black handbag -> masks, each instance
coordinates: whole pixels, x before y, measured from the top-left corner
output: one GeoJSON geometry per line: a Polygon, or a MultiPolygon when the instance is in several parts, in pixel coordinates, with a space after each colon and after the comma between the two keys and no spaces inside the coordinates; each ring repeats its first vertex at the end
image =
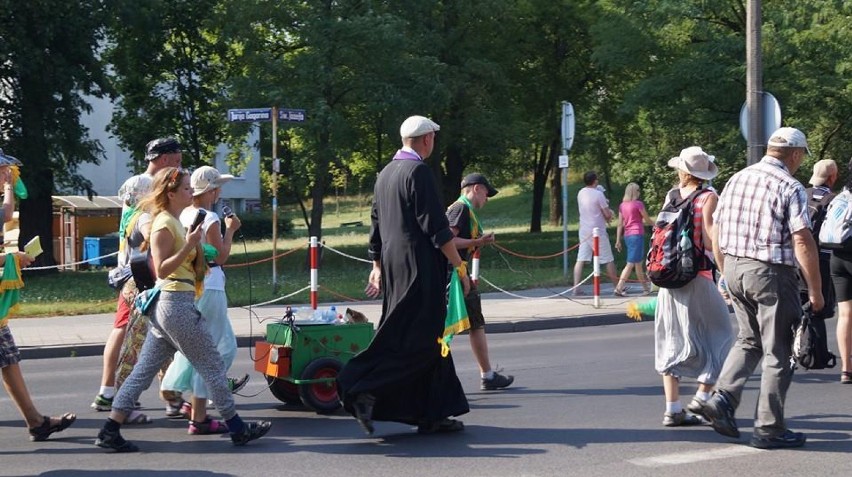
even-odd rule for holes
{"type": "Polygon", "coordinates": [[[156,279],[152,269],[152,260],[149,249],[143,252],[133,247],[130,252],[129,267],[137,288],[140,292],[155,287],[156,279]]]}

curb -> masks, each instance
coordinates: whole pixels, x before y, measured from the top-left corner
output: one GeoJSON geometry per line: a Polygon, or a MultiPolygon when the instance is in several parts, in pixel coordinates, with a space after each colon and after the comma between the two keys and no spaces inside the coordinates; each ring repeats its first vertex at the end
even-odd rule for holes
{"type": "MultiPolygon", "coordinates": [[[[505,321],[487,324],[487,333],[492,334],[497,334],[582,327],[614,325],[636,323],[625,316],[623,312],[609,314],[535,319],[529,320],[505,321]]],[[[103,356],[104,343],[91,343],[93,344],[20,347],[19,349],[22,359],[41,359],[103,356]]],[[[237,336],[237,348],[251,348],[256,340],[262,339],[262,335],[254,336],[237,336]]],[[[653,321],[652,317],[645,321],[653,321]]]]}

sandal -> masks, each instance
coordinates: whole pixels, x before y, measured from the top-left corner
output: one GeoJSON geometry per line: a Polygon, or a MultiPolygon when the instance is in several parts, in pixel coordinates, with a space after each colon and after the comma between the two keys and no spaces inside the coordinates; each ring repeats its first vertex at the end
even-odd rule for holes
{"type": "Polygon", "coordinates": [[[166,417],[173,419],[184,419],[183,408],[184,404],[190,404],[179,398],[174,401],[166,401],[166,417]]]}
{"type": "Polygon", "coordinates": [[[213,419],[208,415],[205,420],[201,422],[190,420],[188,430],[188,434],[193,435],[223,434],[229,431],[227,424],[223,421],[213,419]]]}
{"type": "Polygon", "coordinates": [[[51,417],[45,415],[41,425],[35,427],[29,428],[30,440],[36,442],[46,441],[51,434],[62,431],[72,425],[76,420],[76,415],[72,413],[66,413],[58,418],[60,422],[57,424],[51,425],[51,417]]]}
{"type": "Polygon", "coordinates": [[[852,372],[848,371],[842,371],[841,374],[840,383],[843,384],[852,384],[852,372]]]}
{"type": "Polygon", "coordinates": [[[149,424],[153,422],[153,420],[143,413],[136,410],[133,410],[128,414],[123,423],[125,425],[140,425],[149,424]]]}

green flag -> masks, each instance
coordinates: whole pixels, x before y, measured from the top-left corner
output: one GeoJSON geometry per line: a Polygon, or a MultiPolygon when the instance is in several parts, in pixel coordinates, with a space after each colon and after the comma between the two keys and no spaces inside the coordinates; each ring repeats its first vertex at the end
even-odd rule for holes
{"type": "Polygon", "coordinates": [[[464,299],[464,291],[457,271],[453,271],[449,285],[447,314],[445,320],[445,326],[443,334],[438,340],[441,345],[441,357],[447,357],[450,351],[449,346],[455,334],[462,332],[470,328],[469,318],[464,299]]]}
{"type": "Polygon", "coordinates": [[[2,277],[0,280],[0,326],[5,325],[8,318],[11,313],[17,310],[20,299],[20,290],[24,285],[21,276],[17,255],[13,254],[7,254],[2,277]]]}

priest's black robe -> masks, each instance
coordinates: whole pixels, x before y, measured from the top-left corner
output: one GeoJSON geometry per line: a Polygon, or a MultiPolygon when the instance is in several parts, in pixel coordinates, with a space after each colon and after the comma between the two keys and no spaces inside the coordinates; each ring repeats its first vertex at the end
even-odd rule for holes
{"type": "Polygon", "coordinates": [[[454,367],[452,355],[442,358],[438,341],[443,332],[446,313],[447,260],[439,248],[453,238],[430,168],[424,162],[400,154],[384,168],[376,181],[371,217],[369,252],[370,258],[381,262],[382,315],[376,334],[369,347],[348,362],[338,375],[338,390],[346,410],[354,415],[352,404],[359,393],[369,393],[376,397],[372,420],[401,422],[414,425],[460,415],[469,412],[468,404],[454,367]]]}

